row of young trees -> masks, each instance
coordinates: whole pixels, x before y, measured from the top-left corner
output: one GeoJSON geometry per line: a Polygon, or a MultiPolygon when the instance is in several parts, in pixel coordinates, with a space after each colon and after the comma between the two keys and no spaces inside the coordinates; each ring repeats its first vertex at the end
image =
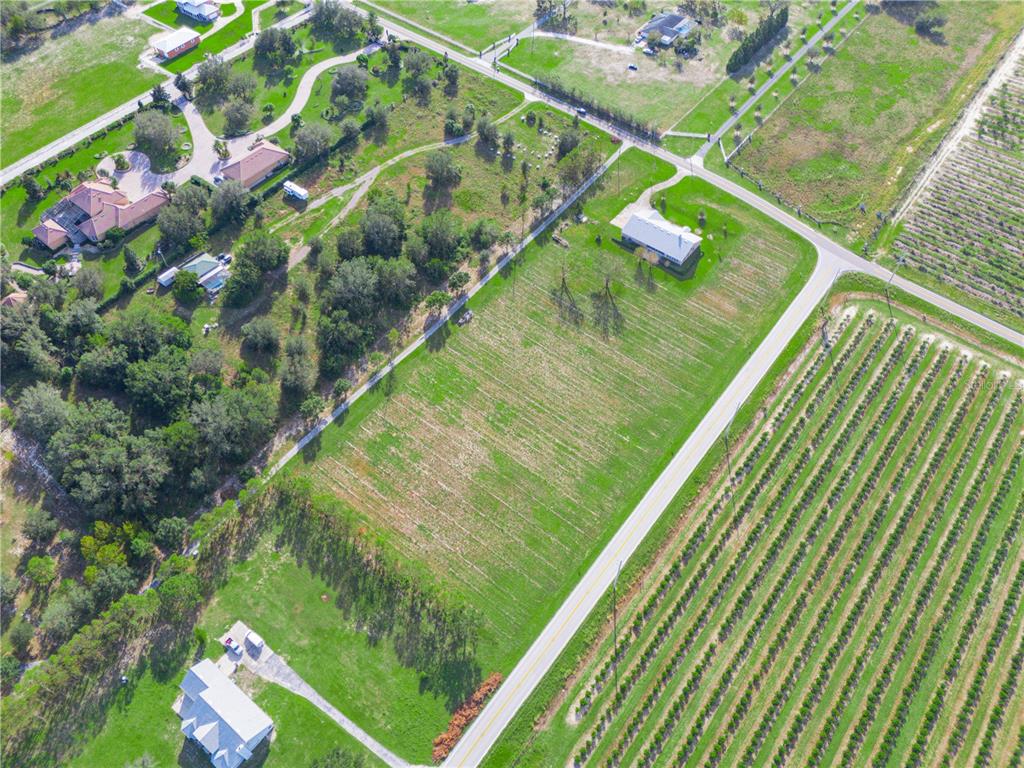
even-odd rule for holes
{"type": "MultiPolygon", "coordinates": [[[[986,574],[985,581],[975,594],[972,610],[961,626],[956,645],[947,658],[942,678],[925,713],[911,750],[907,765],[919,766],[924,763],[930,737],[938,722],[939,715],[947,705],[946,698],[961,671],[967,647],[980,623],[984,612],[991,602],[996,581],[1010,556],[1024,516],[1024,497],[1016,506],[986,574]]],[[[1024,569],[1018,568],[1017,574],[1010,586],[983,655],[954,726],[949,745],[955,751],[963,744],[970,721],[969,711],[976,705],[985,682],[987,672],[1018,608],[1021,595],[1024,590],[1024,569]]],[[[1002,505],[1007,501],[1009,487],[1002,480],[992,504],[1002,505]]],[[[1018,452],[1004,478],[1015,474],[1019,467],[1020,455],[1018,452]]],[[[947,765],[951,754],[947,750],[947,765]]]]}
{"type": "MultiPolygon", "coordinates": [[[[639,638],[645,625],[654,615],[658,607],[681,576],[684,568],[698,553],[710,532],[712,523],[729,504],[727,495],[718,495],[705,518],[690,535],[685,546],[657,587],[631,621],[631,631],[618,640],[610,658],[605,661],[583,696],[577,710],[577,716],[587,714],[595,694],[599,692],[617,664],[623,657],[634,638],[639,638]]],[[[768,486],[795,444],[806,423],[806,415],[802,415],[782,439],[771,459],[753,485],[758,494],[768,486]]],[[[830,369],[828,378],[815,389],[815,399],[819,398],[830,389],[864,339],[873,321],[869,318],[860,324],[856,334],[830,369]]],[[[768,431],[761,435],[751,454],[744,459],[736,475],[744,477],[752,472],[756,461],[767,447],[772,436],[768,431]]],[[[798,385],[801,389],[807,386],[820,364],[817,359],[798,385]]],[[[741,507],[738,517],[742,519],[752,507],[755,496],[748,496],[741,507]]],[[[706,560],[701,569],[706,573],[713,564],[706,560]]],[[[788,397],[786,408],[792,408],[796,401],[788,397]]],[[[773,423],[772,434],[778,430],[780,423],[773,423]]],[[[674,610],[681,616],[682,607],[677,605],[674,610]]],[[[668,634],[667,627],[658,634],[668,634]]],[[[825,353],[823,349],[820,354],[823,360],[825,353]]],[[[729,496],[736,492],[731,488],[729,496]]],[[[733,528],[739,523],[734,521],[733,528]]]]}
{"type": "MultiPolygon", "coordinates": [[[[626,695],[657,654],[662,646],[672,635],[675,623],[685,614],[685,610],[725,551],[728,540],[756,504],[762,492],[774,482],[773,478],[802,434],[803,421],[798,420],[782,441],[780,446],[731,518],[729,527],[713,546],[644,649],[634,667],[617,689],[611,711],[615,711],[624,703],[626,695]]],[[[732,566],[721,578],[715,590],[675,651],[670,662],[658,679],[613,752],[612,759],[622,755],[662,692],[668,684],[689,648],[738,573],[738,569],[762,535],[810,458],[808,451],[803,451],[799,460],[778,489],[772,504],[745,540],[743,550],[732,562],[732,566]]],[[[682,555],[688,562],[708,532],[697,530],[682,555]]],[[[854,375],[844,392],[853,392],[860,378],[854,375]]],[[[727,505],[724,499],[718,499],[713,511],[715,515],[727,505]]],[[[863,374],[873,355],[869,354],[858,370],[863,374]]],[[[634,620],[634,634],[638,636],[644,623],[634,620]]],[[[846,349],[847,356],[839,361],[844,367],[855,344],[846,349]]],[[[879,337],[872,349],[877,354],[884,337],[879,337]]],[[[606,718],[602,718],[595,731],[604,732],[606,718]]],[[[672,570],[681,571],[686,562],[678,562],[672,570]]],[[[596,747],[599,738],[594,738],[591,743],[596,747]]],[[[581,753],[580,763],[587,758],[581,753]]],[[[711,524],[707,519],[702,526],[711,524]]]]}
{"type": "Polygon", "coordinates": [[[731,75],[740,70],[749,63],[759,50],[767,44],[785,27],[788,22],[789,9],[787,4],[760,19],[757,27],[742,40],[740,44],[730,57],[726,66],[727,73],[731,75]]]}
{"type": "MultiPolygon", "coordinates": [[[[796,716],[773,760],[785,761],[797,742],[801,733],[817,710],[822,694],[841,655],[852,637],[884,570],[890,561],[900,537],[891,536],[886,546],[891,553],[888,559],[875,559],[871,578],[865,583],[846,618],[843,626],[826,652],[814,681],[805,694],[796,716]]],[[[878,503],[849,560],[838,583],[845,591],[873,545],[884,521],[891,511],[895,498],[937,424],[965,369],[965,362],[962,358],[909,450],[902,455],[896,475],[882,500],[878,503]]],[[[889,438],[851,505],[852,511],[864,508],[877,488],[883,473],[922,407],[948,357],[948,351],[943,350],[932,365],[922,384],[915,393],[912,405],[904,409],[902,418],[889,438]]],[[[825,573],[817,568],[807,585],[819,582],[825,573]]],[[[832,557],[838,548],[839,540],[829,541],[827,551],[832,557]]]]}
{"type": "MultiPolygon", "coordinates": [[[[727,665],[727,672],[694,721],[683,745],[674,758],[674,764],[684,764],[693,753],[703,733],[704,726],[713,716],[750,652],[817,537],[829,516],[829,512],[837,507],[859,465],[867,455],[895,407],[926,350],[923,343],[897,385],[893,388],[885,404],[860,442],[852,460],[833,484],[831,493],[809,529],[804,533],[803,540],[753,621],[749,625],[742,644],[727,665]]],[[[807,579],[799,612],[788,617],[783,626],[795,625],[815,590],[820,585],[831,562],[837,554],[860,511],[865,508],[880,476],[914,417],[916,411],[907,411],[868,476],[872,479],[860,489],[854,502],[847,505],[844,515],[818,560],[812,575],[807,579]]],[[[846,565],[840,583],[845,590],[868,549],[866,543],[871,541],[877,528],[870,528],[846,565]]],[[[724,641],[738,621],[736,604],[721,628],[718,639],[724,641]]],[[[759,572],[750,579],[741,596],[741,602],[749,602],[748,590],[762,580],[759,572]]],[[[929,389],[942,362],[933,366],[918,397],[929,389]]],[[[875,517],[880,523],[884,515],[876,512],[875,517]]],[[[858,413],[850,421],[859,423],[858,413]]],[[[771,562],[767,555],[761,563],[771,562]]],[[[762,672],[771,671],[762,666],[762,672]]]]}
{"type": "MultiPolygon", "coordinates": [[[[872,760],[873,767],[880,768],[888,764],[909,716],[910,709],[940,649],[946,631],[953,619],[960,602],[988,544],[988,535],[1009,494],[1024,455],[1021,451],[1014,451],[1010,464],[1003,473],[999,485],[989,502],[954,582],[948,589],[937,621],[932,625],[906,683],[901,690],[898,704],[882,737],[880,745],[872,760]]],[[[947,535],[949,546],[944,542],[940,555],[940,563],[951,556],[953,546],[965,530],[972,511],[977,507],[992,468],[996,465],[1002,448],[1016,426],[1015,421],[1024,401],[1024,396],[1018,394],[1002,422],[988,452],[959,508],[947,535]]],[[[993,579],[1001,569],[1008,551],[1001,558],[997,555],[988,566],[993,579]]],[[[986,600],[985,583],[990,594],[992,585],[987,579],[977,593],[977,600],[986,600]]],[[[925,712],[925,725],[933,724],[938,711],[930,708],[925,712]]],[[[931,594],[919,596],[918,602],[926,606],[931,606],[931,594]]],[[[969,618],[962,626],[970,638],[974,628],[969,618]]],[[[1013,524],[1004,533],[1004,541],[1013,540],[1013,524]]],[[[934,563],[932,573],[936,573],[936,584],[942,568],[934,563]]],[[[928,585],[932,584],[930,572],[928,585]]],[[[940,694],[945,686],[940,685],[940,694]]]]}
{"type": "MultiPolygon", "coordinates": [[[[932,567],[927,578],[918,591],[911,607],[901,614],[905,622],[882,669],[882,673],[865,699],[863,709],[851,732],[851,736],[840,758],[840,764],[849,766],[855,763],[880,706],[882,698],[894,678],[895,667],[903,657],[933,594],[958,537],[954,520],[946,530],[950,548],[943,546],[945,554],[941,550],[932,560],[932,567]]],[[[1004,388],[1000,386],[989,400],[968,442],[968,449],[962,452],[948,478],[925,528],[915,542],[908,559],[908,565],[916,566],[923,556],[926,547],[949,508],[959,481],[966,470],[980,441],[982,432],[989,422],[1004,388]]],[[[905,568],[884,607],[870,637],[880,638],[895,616],[896,603],[893,598],[907,588],[912,572],[905,568]]],[[[867,655],[878,649],[877,639],[875,645],[865,646],[867,655]]],[[[962,407],[959,412],[966,418],[966,408],[962,407]]],[[[859,664],[854,667],[855,673],[860,668],[859,664]]]]}
{"type": "MultiPolygon", "coordinates": [[[[956,411],[957,419],[950,421],[937,447],[929,460],[926,472],[921,473],[910,496],[903,504],[903,508],[872,568],[870,578],[866,580],[836,643],[826,654],[826,661],[819,673],[823,679],[829,677],[837,662],[836,657],[852,637],[855,627],[885,572],[893,561],[913,518],[918,514],[921,503],[954,441],[959,435],[963,422],[985,379],[983,374],[974,376],[956,411]]],[[[935,513],[913,545],[909,559],[899,574],[883,605],[880,616],[855,659],[834,706],[819,726],[819,734],[808,758],[810,765],[821,765],[843,712],[850,702],[870,655],[877,646],[910,582],[910,577],[920,560],[921,555],[942,514],[940,510],[935,513]]],[[[894,502],[895,496],[906,480],[924,448],[924,440],[918,439],[909,453],[908,459],[900,465],[885,504],[880,507],[882,511],[894,502]]],[[[922,429],[922,434],[929,435],[934,431],[956,386],[956,382],[950,382],[922,429]]],[[[958,382],[965,368],[965,361],[962,357],[952,378],[958,382]]]]}
{"type": "MultiPolygon", "coordinates": [[[[1006,599],[987,642],[979,664],[974,669],[973,677],[948,738],[946,749],[942,759],[943,765],[950,765],[965,743],[967,735],[979,706],[988,680],[996,672],[993,668],[997,654],[1010,629],[1012,620],[1020,608],[1021,600],[1024,595],[1024,569],[1018,566],[1017,574],[1010,586],[1006,599]]],[[[993,716],[990,720],[990,727],[1000,710],[1005,708],[1008,698],[1004,698],[1004,691],[1011,689],[1021,667],[1019,652],[1008,664],[1007,677],[1000,689],[998,697],[993,707],[993,716]]],[[[991,752],[989,735],[987,728],[979,750],[979,755],[991,752]]],[[[1024,515],[1024,498],[1022,498],[1014,512],[1015,520],[1024,515]]]]}
{"type": "MultiPolygon", "coordinates": [[[[791,506],[787,518],[761,557],[757,567],[721,625],[708,650],[714,649],[728,638],[794,532],[800,520],[816,500],[862,422],[903,354],[912,334],[909,330],[902,333],[852,414],[847,415],[842,430],[831,442],[827,455],[818,463],[796,504],[791,506]]],[[[803,560],[811,553],[809,543],[816,540],[829,517],[829,509],[823,506],[806,532],[804,547],[798,547],[779,580],[780,587],[762,604],[762,608],[737,656],[725,663],[730,671],[738,670],[785,588],[794,577],[803,560]]],[[[756,542],[773,522],[774,516],[782,510],[788,491],[780,490],[752,534],[746,538],[739,554],[730,564],[701,614],[704,623],[711,618],[705,611],[718,605],[738,575],[739,569],[752,553],[756,542]]],[[[684,703],[679,709],[677,718],[664,721],[652,738],[650,759],[658,756],[686,708],[684,703]]],[[[698,718],[680,753],[680,760],[685,761],[700,735],[705,721],[698,718]]],[[[810,581],[805,588],[809,601],[820,582],[810,581]]],[[[841,591],[835,590],[829,604],[838,605],[841,591]]],[[[815,435],[820,438],[829,430],[822,424],[815,435]]],[[[694,687],[699,686],[699,669],[693,672],[694,687]]],[[[730,686],[733,678],[723,680],[722,692],[730,686]]],[[[861,439],[872,440],[870,429],[861,439]]],[[[840,397],[836,404],[847,402],[846,398],[840,397]]],[[[693,629],[703,629],[703,624],[696,624],[693,629]]]]}

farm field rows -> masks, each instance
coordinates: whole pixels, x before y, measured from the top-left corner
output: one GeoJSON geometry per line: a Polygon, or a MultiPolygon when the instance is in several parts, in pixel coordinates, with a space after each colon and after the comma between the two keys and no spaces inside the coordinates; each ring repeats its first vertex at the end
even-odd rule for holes
{"type": "Polygon", "coordinates": [[[891,320],[884,303],[854,301],[829,317],[827,350],[816,332],[758,412],[756,424],[698,499],[676,510],[672,536],[644,568],[639,587],[622,600],[615,624],[603,614],[600,629],[582,641],[579,666],[526,741],[500,743],[487,762],[581,766],[1006,764],[1016,746],[1024,587],[1024,471],[1024,388],[1021,369],[923,325],[899,311],[891,320]]]}
{"type": "Polygon", "coordinates": [[[0,65],[4,85],[0,109],[3,116],[2,163],[5,167],[127,101],[140,95],[162,79],[159,74],[138,68],[138,58],[154,28],[145,22],[123,16],[106,15],[94,21],[82,20],[78,28],[65,34],[47,39],[37,48],[0,65]],[[83,87],[83,82],[102,83],[103,88],[83,87]]]}
{"type": "Polygon", "coordinates": [[[586,223],[565,222],[559,233],[568,250],[545,236],[470,304],[478,318],[463,330],[443,331],[329,429],[286,470],[307,475],[365,523],[419,574],[480,612],[483,622],[478,654],[483,672],[508,671],[617,524],[633,506],[804,281],[814,260],[809,245],[699,180],[687,180],[666,192],[666,216],[696,226],[700,210],[707,214],[708,244],[695,272],[681,277],[647,269],[616,242],[618,230],[606,223],[644,188],[671,175],[670,168],[632,149],[607,172],[599,191],[583,205],[586,223]]]}
{"type": "Polygon", "coordinates": [[[967,298],[1019,330],[1024,330],[1024,195],[1021,190],[1021,180],[1024,176],[1024,62],[1018,62],[1017,69],[984,106],[978,123],[947,158],[903,219],[891,250],[894,256],[902,257],[919,278],[961,299],[967,298]]]}
{"type": "Polygon", "coordinates": [[[779,194],[826,224],[830,236],[857,246],[871,239],[881,224],[879,216],[888,216],[951,123],[1024,22],[1024,11],[1019,4],[982,2],[970,3],[942,2],[935,9],[948,19],[939,36],[927,38],[914,31],[914,14],[921,8],[900,3],[878,6],[829,60],[767,120],[733,162],[765,185],[766,191],[779,194]]]}

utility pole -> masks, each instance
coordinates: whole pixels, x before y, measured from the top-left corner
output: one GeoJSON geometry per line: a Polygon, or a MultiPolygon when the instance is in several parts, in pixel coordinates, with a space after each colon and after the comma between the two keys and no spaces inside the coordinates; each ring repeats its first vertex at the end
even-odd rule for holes
{"type": "Polygon", "coordinates": [[[889,290],[892,281],[896,275],[896,269],[904,263],[902,256],[896,256],[896,265],[891,271],[890,277],[886,283],[885,288],[885,293],[890,319],[893,319],[889,290]]]}
{"type": "Polygon", "coordinates": [[[822,304],[819,307],[822,320],[821,333],[823,346],[829,353],[831,363],[834,367],[834,355],[831,342],[828,336],[827,314],[822,304]]]}

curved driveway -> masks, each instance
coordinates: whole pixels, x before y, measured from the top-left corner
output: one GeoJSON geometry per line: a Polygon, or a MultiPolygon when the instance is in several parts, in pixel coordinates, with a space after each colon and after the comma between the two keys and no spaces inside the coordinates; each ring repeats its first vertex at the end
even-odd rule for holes
{"type": "Polygon", "coordinates": [[[246,152],[258,136],[270,136],[288,127],[293,115],[300,113],[310,98],[314,84],[319,76],[333,67],[353,62],[360,54],[369,54],[377,50],[377,44],[372,44],[360,49],[328,59],[313,66],[303,74],[291,103],[285,112],[268,125],[256,131],[225,140],[230,157],[222,161],[214,148],[217,138],[207,126],[198,108],[172,85],[168,89],[174,104],[180,108],[190,129],[192,142],[192,156],[187,164],[173,172],[160,174],[151,172],[148,158],[141,152],[124,153],[133,167],[125,171],[116,171],[113,156],[103,159],[98,167],[117,180],[119,188],[131,197],[135,198],[159,188],[168,181],[181,185],[195,175],[210,180],[227,164],[246,152]]]}

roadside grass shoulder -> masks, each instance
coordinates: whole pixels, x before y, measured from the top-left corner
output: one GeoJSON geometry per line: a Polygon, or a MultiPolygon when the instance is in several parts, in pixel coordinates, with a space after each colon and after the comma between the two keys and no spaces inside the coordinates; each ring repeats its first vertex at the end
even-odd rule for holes
{"type": "Polygon", "coordinates": [[[74,30],[46,40],[36,49],[0,65],[4,86],[0,102],[3,129],[2,146],[3,165],[7,166],[125,102],[137,97],[162,80],[161,76],[138,66],[138,58],[155,28],[142,21],[121,16],[110,16],[91,22],[83,22],[74,30]],[[102,87],[84,87],[83,83],[102,84],[102,87]]]}
{"type": "Polygon", "coordinates": [[[276,23],[298,12],[304,7],[304,3],[299,0],[289,0],[283,7],[278,3],[259,12],[260,29],[264,30],[276,23]]]}

